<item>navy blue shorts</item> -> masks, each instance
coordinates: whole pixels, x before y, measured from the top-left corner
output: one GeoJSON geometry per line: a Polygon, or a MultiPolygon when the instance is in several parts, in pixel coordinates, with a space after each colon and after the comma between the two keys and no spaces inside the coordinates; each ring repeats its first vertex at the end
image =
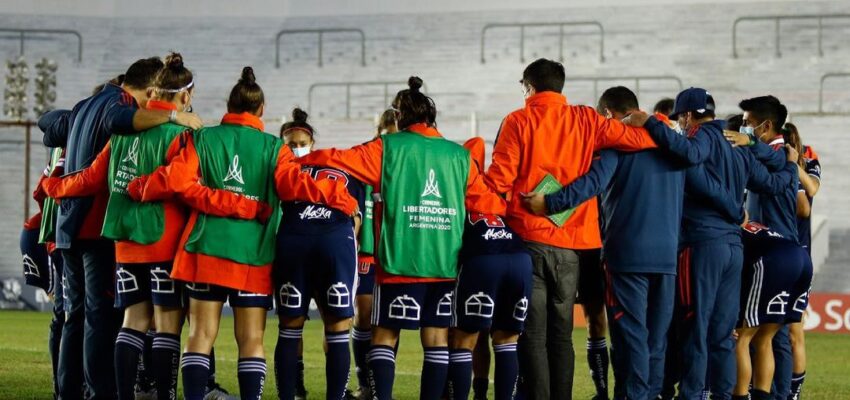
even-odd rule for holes
{"type": "Polygon", "coordinates": [[[117,263],[115,284],[116,290],[115,307],[121,309],[146,301],[152,301],[152,304],[159,306],[179,308],[184,306],[183,298],[182,283],[171,279],[170,275],[172,267],[172,261],[152,263],[117,263]]]}
{"type": "Polygon", "coordinates": [[[51,290],[52,277],[50,273],[50,268],[46,246],[43,244],[38,243],[39,229],[23,229],[20,236],[20,247],[22,258],[23,271],[26,284],[32,286],[41,288],[49,293],[51,290]]]}
{"type": "Polygon", "coordinates": [[[596,304],[600,305],[604,304],[605,296],[605,276],[603,270],[601,258],[601,249],[592,249],[590,250],[578,250],[579,260],[579,270],[578,291],[576,303],[587,305],[596,304]]]}
{"type": "Polygon", "coordinates": [[[356,296],[367,295],[372,295],[375,283],[375,265],[372,261],[374,259],[370,256],[365,258],[362,257],[358,259],[358,282],[356,292],[356,296]]]}
{"type": "Polygon", "coordinates": [[[414,283],[384,284],[376,284],[373,296],[372,325],[397,330],[403,329],[410,330],[433,327],[438,328],[448,328],[451,322],[452,295],[455,284],[454,280],[446,282],[414,283]]]}
{"type": "Polygon", "coordinates": [[[793,244],[785,246],[774,246],[751,265],[744,265],[742,272],[741,303],[739,325],[745,327],[754,327],[767,323],[783,324],[800,322],[807,305],[813,274],[811,259],[804,248],[793,244]]]}
{"type": "Polygon", "coordinates": [[[470,258],[461,265],[453,297],[453,311],[452,326],[468,332],[476,332],[486,329],[522,332],[527,314],[532,285],[532,263],[530,255],[526,253],[515,253],[511,254],[485,255],[470,258]]]}
{"type": "Polygon", "coordinates": [[[233,308],[245,308],[254,307],[263,308],[268,310],[272,308],[272,296],[270,295],[246,292],[240,290],[204,283],[195,283],[189,282],[184,286],[189,298],[204,301],[211,301],[227,303],[233,308]]]}
{"type": "Polygon", "coordinates": [[[337,229],[322,235],[298,235],[282,233],[278,235],[277,254],[274,270],[279,316],[298,317],[307,315],[312,298],[326,314],[342,318],[354,316],[353,297],[357,264],[356,242],[353,227],[348,223],[337,229]]]}

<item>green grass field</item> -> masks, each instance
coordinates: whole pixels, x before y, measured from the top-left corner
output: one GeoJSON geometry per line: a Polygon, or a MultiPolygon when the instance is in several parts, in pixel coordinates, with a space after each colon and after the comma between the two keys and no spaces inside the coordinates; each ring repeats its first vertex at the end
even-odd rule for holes
{"type": "MultiPolygon", "coordinates": [[[[52,399],[50,362],[47,350],[47,332],[50,315],[46,313],[2,311],[0,315],[0,399],[52,399]]],[[[809,368],[805,388],[805,400],[850,398],[850,337],[837,335],[812,333],[808,335],[809,368]]],[[[406,332],[403,336],[398,359],[395,389],[395,397],[400,400],[418,398],[419,374],[422,359],[418,336],[413,332],[406,332]]],[[[324,358],[321,347],[322,329],[320,322],[308,322],[304,335],[305,343],[306,382],[310,399],[324,399],[324,358]]],[[[233,392],[237,390],[236,375],[236,348],[232,333],[232,318],[225,318],[216,348],[218,368],[217,377],[224,387],[233,392]]],[[[593,390],[585,365],[585,330],[576,330],[574,337],[577,361],[574,397],[578,399],[590,399],[593,390]]],[[[269,358],[269,372],[273,371],[272,355],[276,339],[274,329],[277,321],[269,320],[269,329],[265,335],[266,353],[269,358]]],[[[265,398],[274,399],[276,391],[273,377],[269,374],[265,389],[265,398]]]]}

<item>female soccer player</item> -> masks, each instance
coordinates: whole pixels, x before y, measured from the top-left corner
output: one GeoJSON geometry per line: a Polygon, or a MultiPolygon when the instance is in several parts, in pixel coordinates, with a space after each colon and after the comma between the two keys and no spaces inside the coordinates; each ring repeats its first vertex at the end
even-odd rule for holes
{"type": "MultiPolygon", "coordinates": [[[[43,186],[49,196],[57,198],[88,196],[105,189],[110,193],[102,233],[104,237],[116,240],[116,307],[124,309],[124,322],[115,343],[115,376],[120,399],[133,399],[139,356],[143,349],[147,330],[154,321],[157,330],[152,349],[152,364],[145,367],[154,370],[157,390],[161,398],[176,398],[177,371],[179,356],[179,337],[183,320],[182,288],[169,277],[179,238],[186,224],[186,214],[174,200],[142,204],[134,202],[127,193],[127,184],[137,176],[149,173],[174,158],[189,136],[186,128],[172,123],[167,123],[135,135],[126,136],[114,135],[89,168],[65,178],[48,178],[43,186]]],[[[143,107],[151,110],[184,111],[190,107],[194,85],[193,74],[184,66],[181,54],[172,53],[165,60],[165,67],[155,76],[153,97],[143,107]]],[[[194,192],[202,195],[187,197],[193,206],[218,215],[252,218],[258,209],[255,201],[225,191],[196,187],[194,192]],[[227,201],[232,201],[240,207],[216,207],[227,201]]]]}
{"type": "MultiPolygon", "coordinates": [[[[282,204],[281,226],[278,233],[274,275],[280,322],[280,329],[275,354],[275,369],[279,399],[293,399],[296,393],[299,349],[311,299],[315,300],[319,307],[325,327],[326,371],[326,392],[328,398],[338,399],[344,397],[350,367],[349,332],[354,311],[353,305],[357,264],[356,230],[360,219],[317,203],[288,201],[282,204]]],[[[281,137],[296,156],[308,155],[315,143],[315,129],[307,122],[308,114],[297,107],[292,114],[293,120],[281,126],[281,137]]],[[[363,203],[363,185],[343,171],[332,168],[302,164],[302,171],[317,181],[329,180],[343,183],[351,196],[363,203]]]]}
{"type": "MultiPolygon", "coordinates": [[[[272,262],[275,257],[275,235],[280,217],[279,207],[264,207],[257,220],[235,220],[211,215],[189,203],[194,209],[180,241],[171,278],[188,282],[190,331],[182,363],[184,398],[191,400],[203,398],[205,385],[209,372],[210,352],[217,336],[223,304],[228,300],[235,313],[235,334],[239,352],[238,377],[242,399],[261,398],[266,369],[263,346],[266,312],[271,306],[272,280],[272,262]]],[[[353,215],[357,206],[341,183],[330,181],[315,182],[307,175],[302,173],[291,152],[279,139],[263,132],[264,93],[256,82],[252,67],[245,67],[238,82],[231,91],[221,125],[205,129],[197,133],[168,167],[158,169],[154,174],[137,178],[130,192],[141,194],[141,200],[146,201],[178,193],[182,198],[193,197],[202,176],[205,186],[237,193],[264,203],[276,205],[280,201],[298,200],[324,204],[342,211],[346,215],[353,215]]]]}
{"type": "Polygon", "coordinates": [[[375,215],[379,220],[379,234],[376,240],[378,268],[374,292],[372,328],[372,347],[368,356],[369,373],[374,399],[391,400],[395,369],[395,346],[401,329],[421,329],[421,339],[425,352],[421,378],[420,399],[438,399],[445,385],[449,361],[447,333],[451,314],[451,296],[457,271],[457,256],[460,249],[466,210],[501,215],[505,210],[504,200],[489,190],[466,150],[442,137],[436,128],[436,108],[432,99],[421,92],[422,80],[412,76],[408,82],[409,88],[398,92],[392,106],[397,111],[399,132],[343,151],[332,149],[316,151],[298,160],[306,165],[323,165],[345,170],[357,179],[380,190],[382,202],[377,205],[375,215]]]}

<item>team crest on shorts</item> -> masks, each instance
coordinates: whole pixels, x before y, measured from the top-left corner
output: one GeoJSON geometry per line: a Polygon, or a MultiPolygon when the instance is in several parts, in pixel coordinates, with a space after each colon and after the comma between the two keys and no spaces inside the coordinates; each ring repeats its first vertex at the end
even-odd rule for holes
{"type": "Polygon", "coordinates": [[[528,298],[523,296],[516,304],[514,309],[513,318],[519,321],[525,321],[528,311],[528,298]]]}
{"type": "Polygon", "coordinates": [[[161,268],[157,267],[150,271],[151,277],[151,291],[154,293],[175,293],[175,282],[171,279],[168,271],[161,268]]]}
{"type": "Polygon", "coordinates": [[[345,284],[341,282],[337,282],[336,284],[331,285],[327,292],[327,303],[329,307],[344,308],[351,306],[350,296],[350,292],[348,288],[345,284]]]}
{"type": "Polygon", "coordinates": [[[788,303],[787,299],[790,295],[787,291],[782,291],[781,293],[773,297],[768,304],[767,307],[766,313],[770,315],[786,315],[786,306],[788,303]]]}
{"type": "Polygon", "coordinates": [[[210,285],[206,283],[197,283],[191,282],[186,285],[187,289],[197,292],[210,292],[210,285]]]}
{"type": "Polygon", "coordinates": [[[452,292],[446,292],[440,300],[437,307],[436,316],[452,316],[452,292]]]}
{"type": "Polygon", "coordinates": [[[476,316],[486,318],[492,318],[494,313],[494,301],[490,296],[482,292],[479,292],[470,296],[465,302],[465,314],[469,316],[476,316]]]}
{"type": "Polygon", "coordinates": [[[389,305],[389,318],[407,320],[418,321],[420,318],[420,312],[421,308],[414,298],[407,295],[403,295],[395,298],[389,305]]]}
{"type": "Polygon", "coordinates": [[[281,285],[279,292],[279,304],[284,307],[289,308],[300,308],[302,300],[302,295],[300,291],[293,285],[288,282],[281,285]]]}
{"type": "Polygon", "coordinates": [[[123,268],[119,268],[116,272],[116,284],[118,293],[127,293],[139,290],[138,289],[138,284],[136,276],[130,272],[123,268]]]}
{"type": "Polygon", "coordinates": [[[23,260],[24,274],[40,278],[40,274],[37,266],[32,258],[29,255],[25,254],[23,256],[23,260]]]}

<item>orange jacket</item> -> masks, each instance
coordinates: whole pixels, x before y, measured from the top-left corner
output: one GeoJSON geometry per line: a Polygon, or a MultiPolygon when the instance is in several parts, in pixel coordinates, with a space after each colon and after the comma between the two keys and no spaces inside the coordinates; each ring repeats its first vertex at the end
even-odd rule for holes
{"type": "MultiPolygon", "coordinates": [[[[303,164],[327,166],[344,170],[355,178],[368,185],[380,190],[383,152],[383,142],[379,140],[374,140],[347,150],[328,149],[318,150],[298,159],[303,164]]],[[[474,160],[470,159],[470,168],[468,177],[465,204],[467,211],[491,214],[504,215],[506,208],[504,200],[489,189],[475,164],[474,160]]],[[[448,281],[447,279],[417,278],[391,275],[384,272],[379,267],[377,279],[381,283],[402,283],[448,281]]],[[[423,124],[413,124],[406,130],[429,137],[443,137],[436,129],[423,124]]]]}
{"type": "Polygon", "coordinates": [[[614,119],[606,119],[590,107],[568,105],[565,96],[554,92],[542,92],[527,98],[525,107],[509,114],[502,123],[493,152],[493,159],[486,175],[486,181],[496,192],[506,194],[508,205],[506,222],[525,240],[568,249],[589,249],[602,247],[598,222],[598,206],[595,198],[581,204],[560,229],[547,218],[533,215],[521,205],[517,194],[532,192],[546,175],[550,174],[563,185],[567,185],[588,171],[595,151],[606,148],[628,151],[657,147],[643,128],[629,127],[614,119]]]}
{"type": "MultiPolygon", "coordinates": [[[[204,203],[207,195],[197,190],[200,185],[200,161],[191,138],[179,153],[167,166],[158,168],[155,172],[143,179],[142,201],[150,201],[170,196],[176,193],[193,208],[191,215],[180,239],[171,276],[175,279],[191,282],[213,284],[254,293],[272,294],[271,263],[260,266],[248,265],[217,257],[185,251],[184,247],[200,213],[207,213],[203,207],[196,207],[197,201],[204,203]]],[[[306,201],[325,204],[351,215],[356,212],[357,202],[348,193],[343,183],[331,180],[314,181],[308,174],[301,173],[300,165],[294,161],[294,157],[288,146],[282,146],[278,155],[274,176],[278,196],[283,201],[306,201]]],[[[248,126],[258,129],[257,134],[263,134],[263,123],[256,117],[246,114],[226,114],[221,122],[248,126]]],[[[238,207],[237,203],[230,206],[238,207]]]]}
{"type": "MultiPolygon", "coordinates": [[[[120,263],[145,263],[169,261],[174,259],[179,238],[186,224],[187,213],[177,199],[163,197],[163,204],[165,223],[162,237],[155,243],[145,245],[126,240],[116,241],[116,261],[120,263]]],[[[90,166],[78,173],[61,178],[47,178],[42,186],[48,195],[55,198],[90,196],[108,191],[108,173],[112,143],[108,142],[90,166]]],[[[223,190],[216,190],[201,186],[190,187],[191,193],[184,196],[188,204],[209,214],[242,218],[254,218],[258,207],[258,203],[243,196],[223,190]]],[[[171,142],[166,154],[166,159],[169,163],[179,152],[181,140],[186,142],[191,136],[188,131],[171,142]]],[[[173,104],[156,101],[150,101],[147,108],[167,110],[176,108],[173,104]]]]}

